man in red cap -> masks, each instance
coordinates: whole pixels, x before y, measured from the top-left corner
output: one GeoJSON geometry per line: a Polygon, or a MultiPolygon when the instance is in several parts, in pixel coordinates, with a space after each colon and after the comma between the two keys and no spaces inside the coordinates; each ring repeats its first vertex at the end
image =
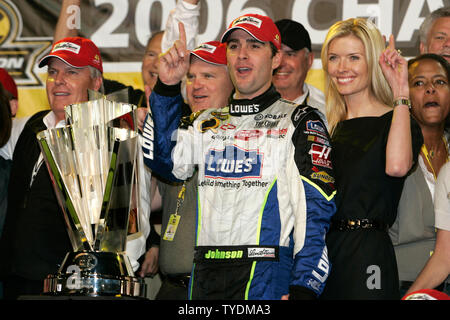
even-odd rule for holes
{"type": "MultiPolygon", "coordinates": [[[[191,124],[196,111],[225,106],[233,88],[226,66],[226,47],[218,41],[211,41],[202,44],[190,52],[186,52],[186,44],[184,38],[184,29],[181,25],[181,39],[167,52],[160,59],[160,70],[157,82],[151,95],[150,102],[153,117],[148,116],[144,125],[144,161],[152,156],[153,150],[152,146],[154,133],[153,120],[168,119],[176,128],[180,123],[180,118],[183,126],[191,124]],[[186,54],[186,59],[175,68],[169,67],[173,61],[172,57],[177,58],[179,49],[186,54]],[[187,80],[186,85],[186,93],[188,105],[182,103],[183,99],[181,95],[181,80],[186,76],[187,80]],[[169,116],[164,105],[176,101],[178,107],[169,116]]],[[[162,199],[162,229],[159,254],[159,263],[163,278],[161,287],[156,297],[157,300],[188,300],[188,287],[194,254],[195,240],[195,218],[197,194],[197,173],[190,178],[178,184],[158,182],[158,189],[162,199]]],[[[156,176],[159,170],[153,171],[156,176]]]]}
{"type": "Polygon", "coordinates": [[[248,14],[235,19],[230,25],[222,37],[222,42],[227,42],[227,52],[228,64],[231,78],[236,88],[236,98],[240,99],[244,98],[251,99],[262,94],[270,88],[272,84],[272,73],[279,65],[281,61],[281,55],[279,51],[281,48],[281,39],[280,34],[276,26],[269,17],[253,14],[248,14]],[[246,54],[245,58],[241,53],[246,54]]]}
{"type": "MultiPolygon", "coordinates": [[[[153,121],[147,121],[149,128],[153,129],[145,162],[154,171],[173,181],[183,181],[197,173],[198,202],[194,266],[190,283],[190,299],[288,299],[315,298],[322,292],[330,268],[324,239],[332,216],[336,209],[334,202],[335,193],[332,166],[329,156],[331,151],[327,130],[316,109],[304,105],[300,106],[282,99],[271,83],[273,71],[279,66],[281,41],[278,29],[269,17],[248,13],[234,20],[221,38],[227,45],[226,53],[228,70],[235,89],[225,108],[208,109],[198,114],[192,123],[184,123],[175,133],[176,123],[171,115],[179,108],[180,98],[168,97],[160,104],[151,98],[153,121]]],[[[187,64],[187,55],[183,47],[175,44],[175,49],[161,59],[160,74],[170,78],[187,64]]],[[[167,84],[175,83],[166,79],[167,84]]]]}
{"type": "Polygon", "coordinates": [[[102,84],[102,62],[98,48],[92,41],[79,37],[62,39],[54,44],[50,53],[40,61],[39,66],[48,65],[48,75],[46,83],[46,90],[51,110],[41,111],[30,117],[22,118],[15,125],[9,141],[0,151],[4,159],[13,159],[8,194],[8,209],[0,246],[5,258],[0,260],[0,269],[4,284],[4,299],[15,299],[22,295],[34,295],[42,293],[44,280],[48,274],[56,273],[58,267],[66,253],[72,250],[66,229],[63,216],[54,192],[49,174],[42,157],[36,136],[40,131],[65,125],[64,106],[88,101],[88,89],[98,91],[102,84]]]}
{"type": "MultiPolygon", "coordinates": [[[[173,73],[159,75],[160,84],[173,85],[179,84],[182,78],[186,75],[187,79],[186,88],[186,92],[188,103],[192,112],[226,105],[229,96],[232,90],[232,84],[229,77],[226,66],[226,47],[218,41],[211,41],[202,44],[193,50],[190,55],[187,55],[186,63],[178,65],[181,66],[174,70],[173,73]]],[[[169,65],[173,63],[173,56],[177,56],[180,48],[176,48],[178,41],[174,46],[160,58],[160,62],[169,65]]]]}
{"type": "Polygon", "coordinates": [[[100,90],[102,83],[102,76],[103,70],[101,57],[98,48],[91,40],[80,37],[68,37],[54,43],[52,49],[49,54],[40,61],[39,67],[48,66],[46,86],[47,95],[50,106],[56,118],[55,124],[65,118],[64,106],[74,103],[88,101],[88,89],[95,91],[100,90]]]}
{"type": "MultiPolygon", "coordinates": [[[[171,11],[166,22],[166,29],[153,33],[147,42],[142,60],[142,77],[144,86],[144,90],[138,89],[108,78],[103,78],[104,93],[107,95],[124,89],[128,91],[128,102],[138,106],[138,128],[142,130],[143,121],[145,118],[149,96],[156,82],[158,74],[158,58],[162,50],[168,50],[177,37],[177,22],[182,21],[186,25],[188,36],[187,43],[189,48],[195,48],[195,37],[198,27],[198,16],[200,13],[200,7],[199,0],[178,0],[175,9],[171,11]]],[[[54,41],[58,41],[63,38],[79,36],[79,31],[75,25],[71,26],[66,22],[73,19],[72,10],[76,7],[78,12],[81,12],[81,0],[62,0],[60,13],[54,35],[54,41]]],[[[154,275],[158,269],[158,258],[159,236],[152,224],[150,234],[147,239],[148,250],[143,261],[138,261],[142,264],[138,274],[142,277],[149,275],[154,275]]],[[[152,195],[156,185],[156,180],[152,179],[151,195],[152,195]]],[[[154,214],[151,219],[158,220],[158,215],[154,214]]]]}
{"type": "Polygon", "coordinates": [[[14,80],[5,69],[1,68],[0,69],[0,81],[2,84],[6,91],[7,97],[9,100],[11,111],[12,118],[13,117],[15,117],[18,109],[18,92],[16,84],[14,80]]]}

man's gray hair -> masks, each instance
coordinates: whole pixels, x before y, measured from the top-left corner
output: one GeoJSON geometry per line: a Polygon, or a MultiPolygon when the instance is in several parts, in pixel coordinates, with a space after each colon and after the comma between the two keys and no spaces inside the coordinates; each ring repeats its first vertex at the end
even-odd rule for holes
{"type": "MultiPolygon", "coordinates": [[[[93,79],[97,78],[101,78],[103,77],[102,73],[98,69],[91,66],[88,66],[88,67],[90,71],[90,77],[93,79]]],[[[102,84],[100,88],[99,89],[99,93],[100,91],[103,95],[104,93],[104,85],[102,80],[102,84]]]]}
{"type": "Polygon", "coordinates": [[[420,42],[424,44],[427,44],[427,38],[430,30],[434,22],[438,19],[444,17],[450,17],[450,6],[446,6],[448,7],[443,7],[436,10],[430,13],[424,20],[421,25],[419,30],[420,38],[420,42]]]}

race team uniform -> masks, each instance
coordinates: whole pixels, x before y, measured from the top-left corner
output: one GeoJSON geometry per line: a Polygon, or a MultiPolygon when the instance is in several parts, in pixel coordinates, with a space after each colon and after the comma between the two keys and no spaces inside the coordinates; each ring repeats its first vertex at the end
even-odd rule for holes
{"type": "Polygon", "coordinates": [[[282,295],[289,294],[291,299],[319,296],[330,271],[325,240],[330,220],[336,209],[334,201],[335,190],[330,155],[331,150],[327,130],[319,115],[310,106],[300,106],[282,99],[273,86],[262,95],[250,100],[230,100],[229,106],[221,109],[210,109],[197,113],[195,121],[180,121],[182,99],[179,93],[179,86],[167,86],[158,81],[150,98],[151,114],[147,118],[144,127],[144,162],[156,173],[174,181],[187,180],[198,168],[198,197],[196,243],[193,271],[191,275],[190,299],[280,299],[282,295]]]}

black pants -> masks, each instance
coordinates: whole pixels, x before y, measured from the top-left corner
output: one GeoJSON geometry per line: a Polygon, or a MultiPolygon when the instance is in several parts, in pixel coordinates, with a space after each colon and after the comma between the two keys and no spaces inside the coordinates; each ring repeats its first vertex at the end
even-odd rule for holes
{"type": "Polygon", "coordinates": [[[220,263],[196,263],[194,273],[192,295],[192,300],[244,300],[248,282],[249,280],[252,266],[252,262],[226,263],[220,263]]]}
{"type": "Polygon", "coordinates": [[[184,283],[180,281],[172,281],[169,277],[165,276],[163,279],[162,283],[155,300],[188,300],[188,283],[184,283]]]}

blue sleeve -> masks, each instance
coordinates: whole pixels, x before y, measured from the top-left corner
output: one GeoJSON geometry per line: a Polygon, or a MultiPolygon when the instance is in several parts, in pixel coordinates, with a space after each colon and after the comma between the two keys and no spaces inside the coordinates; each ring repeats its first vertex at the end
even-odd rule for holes
{"type": "Polygon", "coordinates": [[[171,156],[173,148],[175,147],[176,142],[173,136],[180,123],[183,100],[179,89],[179,85],[175,86],[166,86],[159,81],[150,95],[150,111],[145,119],[143,131],[143,141],[142,148],[143,150],[144,164],[159,176],[170,181],[179,182],[179,180],[172,174],[173,164],[171,156]],[[166,89],[167,95],[160,94],[166,89]]]}
{"type": "Polygon", "coordinates": [[[326,126],[316,112],[308,112],[300,119],[293,119],[295,130],[292,140],[295,150],[294,160],[302,181],[306,202],[306,225],[300,225],[305,228],[304,233],[303,243],[294,253],[294,262],[290,286],[290,298],[304,297],[305,289],[319,296],[322,292],[331,268],[328,258],[325,237],[329,227],[331,218],[337,210],[334,199],[336,193],[334,175],[331,160],[331,154],[332,150],[326,126]]]}
{"type": "Polygon", "coordinates": [[[329,228],[330,220],[336,209],[334,199],[327,200],[317,189],[317,187],[312,185],[308,182],[303,181],[307,203],[307,210],[306,233],[302,249],[295,254],[292,278],[290,285],[290,292],[297,292],[299,287],[310,289],[318,297],[322,292],[331,269],[325,242],[325,237],[329,228]]]}

